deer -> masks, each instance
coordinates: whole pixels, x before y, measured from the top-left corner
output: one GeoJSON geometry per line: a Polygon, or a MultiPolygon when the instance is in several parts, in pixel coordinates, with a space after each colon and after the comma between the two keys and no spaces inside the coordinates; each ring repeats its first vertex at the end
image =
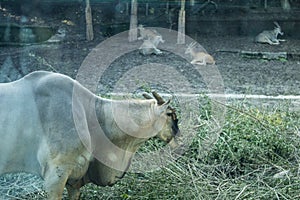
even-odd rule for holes
{"type": "Polygon", "coordinates": [[[197,51],[196,48],[197,43],[195,42],[193,42],[189,44],[185,52],[185,54],[190,54],[192,57],[192,61],[190,63],[194,65],[194,64],[201,65],[205,65],[210,64],[214,65],[215,63],[215,61],[213,57],[209,54],[205,52],[201,51],[197,51]]]}
{"type": "Polygon", "coordinates": [[[283,39],[279,39],[277,38],[279,34],[282,35],[284,34],[281,29],[280,24],[279,26],[278,22],[274,22],[275,26],[273,30],[265,30],[258,34],[255,38],[255,42],[258,43],[264,43],[272,45],[279,45],[280,43],[286,41],[283,39]]]}
{"type": "Polygon", "coordinates": [[[138,40],[142,40],[153,39],[154,37],[161,36],[156,30],[153,30],[144,28],[144,26],[143,25],[139,25],[138,28],[140,37],[139,35],[138,40]]]}
{"type": "Polygon", "coordinates": [[[138,40],[143,40],[143,42],[139,49],[140,53],[144,55],[149,55],[153,54],[157,55],[162,54],[162,51],[157,48],[157,47],[159,43],[163,43],[165,42],[163,39],[161,34],[160,34],[155,30],[146,29],[142,26],[144,25],[139,25],[138,29],[139,31],[140,37],[138,37],[138,40]]]}
{"type": "Polygon", "coordinates": [[[144,55],[149,55],[153,54],[157,55],[162,54],[162,51],[157,48],[157,47],[160,42],[163,43],[164,43],[164,39],[163,41],[162,36],[158,35],[158,36],[153,37],[143,41],[142,45],[139,48],[140,53],[144,55]]]}

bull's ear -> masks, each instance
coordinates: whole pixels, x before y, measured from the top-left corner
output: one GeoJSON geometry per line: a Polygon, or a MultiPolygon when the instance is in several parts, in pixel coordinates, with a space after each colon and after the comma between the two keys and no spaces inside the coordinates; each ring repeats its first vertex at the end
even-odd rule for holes
{"type": "Polygon", "coordinates": [[[157,108],[157,114],[160,115],[168,110],[169,104],[170,104],[170,100],[168,100],[168,101],[161,105],[158,105],[157,108]]]}
{"type": "Polygon", "coordinates": [[[151,96],[146,93],[143,93],[143,97],[146,99],[153,99],[151,96]]]}

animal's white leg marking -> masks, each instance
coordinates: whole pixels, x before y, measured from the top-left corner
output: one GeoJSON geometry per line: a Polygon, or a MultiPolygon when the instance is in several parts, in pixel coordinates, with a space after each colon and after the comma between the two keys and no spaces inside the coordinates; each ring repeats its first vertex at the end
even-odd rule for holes
{"type": "Polygon", "coordinates": [[[45,189],[48,195],[48,200],[59,200],[62,198],[62,194],[68,178],[70,173],[62,166],[49,163],[47,170],[46,169],[44,180],[45,178],[45,189]]]}

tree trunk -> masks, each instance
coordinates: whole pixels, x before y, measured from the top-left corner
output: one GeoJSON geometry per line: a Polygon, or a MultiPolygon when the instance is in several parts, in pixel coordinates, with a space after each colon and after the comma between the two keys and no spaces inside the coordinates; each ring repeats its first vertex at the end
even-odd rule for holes
{"type": "Polygon", "coordinates": [[[284,12],[290,12],[291,10],[291,6],[289,2],[289,0],[281,0],[281,6],[284,12]]]}
{"type": "Polygon", "coordinates": [[[195,0],[190,0],[190,5],[193,6],[195,5],[195,0]]]}
{"type": "Polygon", "coordinates": [[[126,2],[126,14],[128,17],[129,13],[129,4],[130,3],[126,2]]]}
{"type": "Polygon", "coordinates": [[[137,4],[137,0],[132,0],[131,3],[131,12],[130,23],[129,38],[128,37],[129,41],[129,42],[136,41],[137,39],[137,9],[138,5],[137,4]]]}
{"type": "Polygon", "coordinates": [[[264,8],[266,11],[268,7],[268,3],[267,0],[264,0],[264,8]]]}
{"type": "Polygon", "coordinates": [[[179,12],[178,25],[178,30],[177,43],[180,44],[185,44],[185,0],[181,0],[181,8],[179,12]]]}
{"type": "Polygon", "coordinates": [[[86,19],[86,37],[88,41],[90,41],[94,39],[93,29],[92,20],[92,14],[90,4],[90,0],[86,0],[86,7],[85,11],[86,19]]]}
{"type": "Polygon", "coordinates": [[[149,14],[149,3],[146,3],[146,10],[145,15],[148,16],[149,14]]]}
{"type": "Polygon", "coordinates": [[[169,1],[167,1],[166,4],[166,12],[164,13],[168,14],[169,12],[169,1]]]}

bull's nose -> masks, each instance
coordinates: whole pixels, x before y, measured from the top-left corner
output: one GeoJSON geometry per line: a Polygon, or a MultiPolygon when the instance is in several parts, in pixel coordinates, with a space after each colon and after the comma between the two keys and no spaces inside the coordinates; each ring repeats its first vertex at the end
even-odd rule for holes
{"type": "Polygon", "coordinates": [[[179,129],[177,130],[179,131],[177,131],[175,136],[177,137],[181,135],[181,133],[179,129]]]}

